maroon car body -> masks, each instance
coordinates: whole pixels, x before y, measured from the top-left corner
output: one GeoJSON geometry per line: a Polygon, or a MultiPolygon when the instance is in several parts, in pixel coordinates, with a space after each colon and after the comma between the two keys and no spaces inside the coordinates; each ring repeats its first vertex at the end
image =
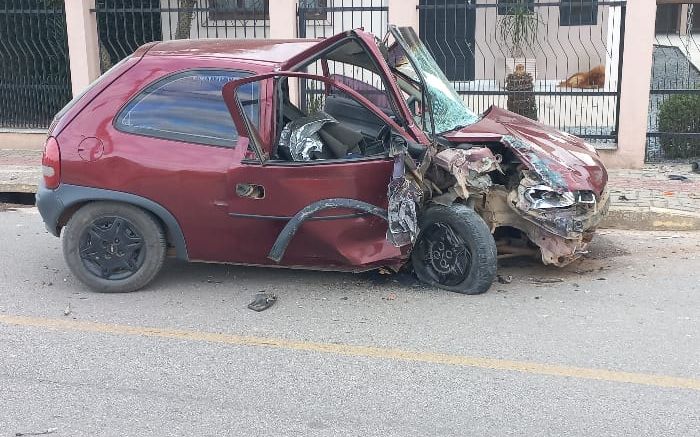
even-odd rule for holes
{"type": "MultiPolygon", "coordinates": [[[[181,40],[147,44],[106,74],[58,115],[50,130],[44,160],[45,180],[36,198],[47,228],[56,236],[81,208],[93,202],[110,201],[133,204],[157,218],[165,233],[170,254],[186,260],[256,265],[359,271],[385,266],[398,270],[410,257],[412,244],[395,245],[387,237],[387,217],[350,207],[322,208],[297,228],[278,263],[268,255],[289,222],[310,204],[325,199],[351,199],[385,210],[389,207],[387,188],[397,161],[393,152],[350,159],[329,159],[297,163],[275,159],[275,148],[281,132],[276,117],[282,104],[278,97],[280,78],[301,81],[312,76],[302,74],[305,63],[350,40],[364,49],[363,68],[370,59],[394,110],[391,116],[372,102],[371,98],[331,77],[327,70],[313,78],[345,94],[370,111],[399,139],[427,150],[436,163],[441,148],[466,144],[486,150],[500,160],[489,171],[511,172],[530,171],[538,184],[546,183],[557,193],[591,192],[596,211],[567,211],[566,224],[549,209],[534,212],[516,209],[516,184],[502,190],[500,198],[491,195],[491,187],[472,194],[484,200],[468,204],[480,214],[493,232],[504,226],[520,230],[543,249],[543,260],[560,265],[576,258],[583,251],[605,207],[607,174],[595,151],[579,139],[494,106],[472,125],[437,134],[420,125],[384,49],[370,33],[355,29],[324,40],[181,40]],[[237,131],[236,143],[228,147],[126,131],[118,126],[117,118],[135,98],[161,80],[183,72],[207,70],[241,72],[241,77],[226,84],[221,91],[237,131]],[[247,114],[236,91],[252,84],[257,87],[256,114],[247,114]],[[255,196],[241,193],[245,190],[259,190],[255,196]],[[253,129],[251,117],[258,119],[253,129]],[[541,244],[543,234],[549,241],[541,244]]],[[[434,197],[439,204],[467,201],[470,195],[457,189],[454,197],[422,194],[423,205],[434,197]]],[[[421,160],[414,158],[419,173],[421,160]]]]}

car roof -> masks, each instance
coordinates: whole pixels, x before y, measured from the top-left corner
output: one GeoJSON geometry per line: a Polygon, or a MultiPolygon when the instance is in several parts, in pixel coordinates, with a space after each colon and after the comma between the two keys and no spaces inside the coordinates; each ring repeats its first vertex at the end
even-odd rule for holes
{"type": "Polygon", "coordinates": [[[182,56],[220,58],[231,60],[242,60],[268,64],[280,64],[319,43],[322,39],[230,39],[208,38],[206,39],[187,39],[159,42],[147,50],[145,57],[178,57],[182,56]]]}

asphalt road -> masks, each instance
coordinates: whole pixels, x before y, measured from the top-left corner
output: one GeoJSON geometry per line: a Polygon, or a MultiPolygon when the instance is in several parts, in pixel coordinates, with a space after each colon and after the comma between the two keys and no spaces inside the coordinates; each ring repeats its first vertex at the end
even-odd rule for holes
{"type": "Polygon", "coordinates": [[[0,437],[30,432],[51,432],[50,436],[312,436],[364,436],[581,435],[688,436],[700,434],[700,233],[603,232],[587,259],[562,270],[523,260],[501,265],[500,274],[514,276],[510,284],[497,284],[485,295],[470,297],[395,282],[387,277],[169,262],[157,280],[145,290],[124,296],[90,293],[67,271],[58,240],[45,232],[35,208],[0,213],[0,437]],[[274,291],[280,298],[273,307],[259,314],[245,308],[258,290],[274,291]]]}

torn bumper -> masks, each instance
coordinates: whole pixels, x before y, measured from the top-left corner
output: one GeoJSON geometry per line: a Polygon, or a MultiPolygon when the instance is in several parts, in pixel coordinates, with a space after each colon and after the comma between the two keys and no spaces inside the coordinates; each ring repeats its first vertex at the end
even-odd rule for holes
{"type": "Polygon", "coordinates": [[[564,266],[571,263],[587,252],[588,246],[592,239],[595,230],[608,211],[610,202],[609,195],[606,190],[595,204],[591,205],[576,204],[568,208],[559,208],[543,210],[530,209],[526,211],[518,210],[519,215],[532,224],[526,232],[532,241],[541,249],[543,263],[559,266],[564,266]]]}

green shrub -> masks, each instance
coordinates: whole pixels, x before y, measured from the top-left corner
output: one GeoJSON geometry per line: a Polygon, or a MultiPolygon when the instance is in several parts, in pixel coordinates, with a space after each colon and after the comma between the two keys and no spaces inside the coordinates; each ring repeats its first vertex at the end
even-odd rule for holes
{"type": "MultiPolygon", "coordinates": [[[[661,104],[659,110],[659,132],[672,133],[700,133],[700,95],[690,94],[678,94],[670,97],[661,104]]],[[[700,135],[689,137],[684,136],[662,135],[660,139],[661,146],[667,158],[687,158],[700,156],[700,135]]]]}

